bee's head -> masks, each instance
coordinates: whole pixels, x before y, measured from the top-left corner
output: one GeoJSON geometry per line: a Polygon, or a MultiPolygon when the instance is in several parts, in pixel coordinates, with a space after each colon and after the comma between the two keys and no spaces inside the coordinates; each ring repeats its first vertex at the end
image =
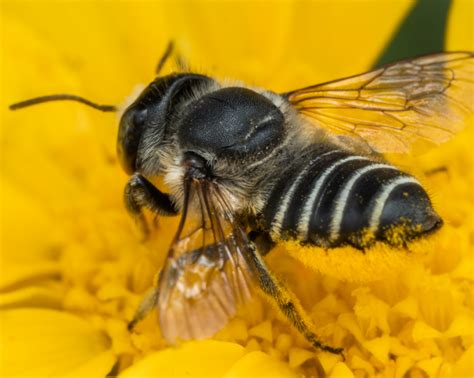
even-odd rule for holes
{"type": "Polygon", "coordinates": [[[195,87],[211,82],[213,80],[205,76],[194,74],[173,74],[155,79],[125,111],[121,117],[117,142],[118,157],[123,168],[129,174],[139,171],[145,160],[150,156],[150,152],[155,151],[165,140],[167,135],[168,123],[182,102],[187,99],[195,87]]]}
{"type": "Polygon", "coordinates": [[[272,151],[275,146],[284,138],[284,116],[277,106],[266,97],[252,90],[241,87],[227,87],[212,92],[205,95],[190,105],[180,119],[178,127],[178,138],[181,148],[187,151],[205,151],[212,154],[217,158],[236,159],[240,161],[248,161],[263,157],[272,151]]]}

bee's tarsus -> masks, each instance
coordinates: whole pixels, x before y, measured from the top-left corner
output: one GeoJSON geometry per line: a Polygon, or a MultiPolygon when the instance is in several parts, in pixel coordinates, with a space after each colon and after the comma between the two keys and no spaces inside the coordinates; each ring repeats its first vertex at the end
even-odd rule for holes
{"type": "Polygon", "coordinates": [[[256,250],[252,257],[260,287],[264,293],[270,296],[275,302],[283,313],[292,324],[306,339],[314,347],[327,352],[344,356],[344,349],[332,347],[321,342],[315,332],[312,330],[314,327],[294,294],[277,279],[272,274],[268,269],[259,253],[256,250]]]}
{"type": "Polygon", "coordinates": [[[9,106],[9,110],[15,110],[20,109],[34,105],[41,104],[46,102],[59,101],[73,101],[78,102],[93,108],[100,111],[107,112],[117,112],[117,107],[113,105],[104,105],[98,104],[79,96],[70,94],[55,94],[53,95],[49,95],[37,97],[15,103],[9,106]]]}
{"type": "Polygon", "coordinates": [[[147,316],[150,312],[152,310],[156,307],[158,301],[159,291],[156,287],[152,287],[152,288],[148,290],[140,303],[132,320],[128,323],[127,327],[128,331],[132,332],[137,324],[147,316]]]}
{"type": "Polygon", "coordinates": [[[343,360],[345,360],[344,348],[336,348],[332,347],[319,343],[316,345],[314,345],[318,348],[322,350],[333,354],[337,354],[342,356],[343,360]]]}
{"type": "Polygon", "coordinates": [[[138,322],[134,319],[132,319],[127,325],[127,329],[129,332],[133,332],[134,329],[137,323],[138,322]]]}

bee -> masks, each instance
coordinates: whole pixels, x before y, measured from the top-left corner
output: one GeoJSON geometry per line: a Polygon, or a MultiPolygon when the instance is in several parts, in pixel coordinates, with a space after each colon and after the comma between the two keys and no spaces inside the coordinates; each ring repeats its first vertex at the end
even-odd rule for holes
{"type": "MultiPolygon", "coordinates": [[[[118,133],[117,150],[121,166],[131,176],[125,188],[125,208],[146,230],[145,209],[159,216],[182,216],[156,285],[143,300],[130,324],[131,328],[153,308],[157,308],[162,335],[171,343],[181,340],[208,338],[221,329],[236,313],[238,307],[250,300],[258,287],[273,299],[292,325],[315,347],[340,355],[344,349],[323,344],[298,300],[289,289],[270,272],[263,258],[278,241],[289,240],[326,248],[349,245],[362,250],[376,241],[395,244],[389,233],[396,227],[403,227],[403,241],[420,237],[439,229],[443,222],[434,209],[426,191],[416,178],[400,170],[383,159],[383,153],[408,153],[420,145],[439,144],[448,140],[461,128],[466,117],[472,113],[474,53],[470,52],[446,52],[396,62],[366,73],[283,93],[227,82],[189,71],[157,76],[122,114],[118,133]],[[152,181],[158,177],[163,178],[170,193],[162,192],[152,181]]],[[[115,106],[97,104],[76,95],[53,95],[36,98],[12,105],[12,110],[51,100],[69,100],[78,101],[102,111],[118,111],[115,106]]],[[[171,53],[170,45],[160,62],[158,72],[171,53]]]]}

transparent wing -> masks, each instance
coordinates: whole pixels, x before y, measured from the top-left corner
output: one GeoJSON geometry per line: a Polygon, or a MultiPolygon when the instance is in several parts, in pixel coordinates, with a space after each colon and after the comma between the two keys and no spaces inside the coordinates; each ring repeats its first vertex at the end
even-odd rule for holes
{"type": "Polygon", "coordinates": [[[366,144],[372,151],[384,153],[405,153],[412,152],[445,142],[464,126],[467,117],[473,112],[474,90],[474,54],[470,52],[452,52],[435,54],[393,63],[368,73],[300,89],[284,94],[295,108],[308,117],[318,126],[349,138],[366,144]]]}
{"type": "Polygon", "coordinates": [[[172,343],[178,340],[198,339],[210,337],[224,326],[236,313],[238,307],[250,299],[253,293],[255,274],[245,257],[254,252],[253,247],[242,228],[229,210],[225,197],[216,185],[206,182],[193,182],[185,190],[185,205],[180,225],[160,278],[158,306],[160,323],[162,332],[167,341],[172,343]],[[189,203],[199,204],[197,214],[188,214],[189,203]]]}

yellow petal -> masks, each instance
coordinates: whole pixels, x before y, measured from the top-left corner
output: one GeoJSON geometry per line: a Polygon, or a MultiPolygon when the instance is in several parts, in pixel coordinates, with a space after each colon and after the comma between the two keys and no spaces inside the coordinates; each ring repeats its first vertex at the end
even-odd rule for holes
{"type": "Polygon", "coordinates": [[[372,335],[379,330],[385,334],[389,334],[388,313],[389,308],[388,304],[382,301],[372,294],[368,288],[359,288],[353,291],[353,294],[356,298],[356,304],[354,307],[355,312],[360,324],[364,325],[366,335],[372,335]]]}
{"type": "Polygon", "coordinates": [[[247,340],[248,336],[248,329],[247,325],[244,320],[240,319],[234,319],[228,324],[231,335],[232,338],[238,341],[243,341],[247,340]]]}
{"type": "Polygon", "coordinates": [[[63,376],[70,378],[85,378],[83,377],[92,378],[102,378],[106,376],[110,372],[113,365],[117,359],[115,355],[112,351],[108,350],[103,352],[92,358],[87,362],[74,369],[68,373],[63,376]]]}
{"type": "Polygon", "coordinates": [[[330,353],[319,353],[318,356],[319,361],[326,372],[331,371],[340,361],[341,363],[341,356],[330,353]]]}
{"type": "Polygon", "coordinates": [[[306,361],[310,359],[315,357],[315,356],[314,352],[312,352],[306,349],[298,348],[294,347],[289,350],[289,365],[291,368],[295,368],[301,365],[306,361]]]}
{"type": "Polygon", "coordinates": [[[246,347],[246,349],[248,352],[259,351],[261,350],[261,346],[257,340],[253,338],[251,338],[247,344],[246,347]]]}
{"type": "Polygon", "coordinates": [[[467,349],[461,357],[456,363],[453,370],[453,377],[474,377],[474,344],[467,349]]]}
{"type": "Polygon", "coordinates": [[[15,250],[15,254],[9,254],[7,249],[2,248],[0,255],[2,260],[8,258],[14,261],[21,262],[41,260],[45,260],[53,258],[55,253],[52,242],[53,237],[55,233],[51,228],[53,224],[50,216],[41,205],[37,198],[26,192],[27,188],[12,183],[12,180],[4,176],[6,172],[2,171],[2,175],[0,184],[2,188],[2,199],[9,199],[3,203],[2,216],[5,221],[2,224],[2,240],[3,246],[14,246],[15,250]],[[28,237],[24,237],[27,233],[28,237]],[[48,238],[44,237],[48,234],[48,238]]]}
{"type": "Polygon", "coordinates": [[[335,365],[329,376],[329,378],[354,378],[354,375],[349,368],[345,363],[340,362],[335,365]]]}
{"type": "Polygon", "coordinates": [[[417,321],[414,326],[413,329],[412,335],[415,342],[421,341],[421,340],[437,338],[442,336],[442,333],[435,329],[431,327],[425,323],[421,321],[417,321]]]}
{"type": "Polygon", "coordinates": [[[474,266],[474,257],[469,255],[464,258],[456,269],[453,273],[453,275],[455,278],[471,280],[472,281],[474,277],[473,278],[474,266]]]}
{"type": "Polygon", "coordinates": [[[62,301],[61,293],[56,290],[42,287],[28,287],[5,293],[0,293],[0,309],[5,309],[19,307],[32,307],[55,308],[57,309],[61,307],[62,301]]]}
{"type": "Polygon", "coordinates": [[[58,276],[60,272],[60,267],[58,263],[45,261],[33,262],[25,264],[20,264],[9,262],[7,263],[3,261],[4,268],[1,269],[0,280],[0,288],[4,290],[12,290],[23,286],[31,282],[36,282],[38,283],[45,279],[49,279],[58,276]]]}
{"type": "Polygon", "coordinates": [[[444,333],[446,337],[467,336],[474,336],[474,321],[473,317],[466,314],[460,314],[455,317],[448,330],[444,333]]]}
{"type": "Polygon", "coordinates": [[[338,318],[338,322],[341,326],[349,331],[359,342],[363,342],[365,339],[364,335],[362,334],[362,330],[361,330],[356,317],[355,314],[351,313],[343,313],[345,314],[341,314],[338,318]]]}
{"type": "Polygon", "coordinates": [[[218,332],[215,336],[218,340],[234,340],[243,342],[248,339],[248,330],[247,323],[243,320],[238,318],[234,318],[222,330],[218,332]]]}
{"type": "Polygon", "coordinates": [[[449,17],[446,40],[446,44],[447,50],[455,51],[466,50],[474,51],[474,40],[472,32],[472,16],[474,13],[474,5],[472,1],[468,0],[458,0],[453,2],[450,8],[450,17],[449,17]]]}
{"type": "Polygon", "coordinates": [[[41,208],[39,201],[25,193],[25,188],[14,184],[3,175],[7,174],[3,170],[4,166],[2,163],[2,176],[0,176],[0,182],[2,201],[2,216],[5,221],[1,223],[2,245],[0,249],[0,289],[5,290],[20,286],[24,283],[51,277],[59,275],[60,267],[53,259],[57,249],[56,239],[57,235],[50,217],[45,210],[41,208]]]}
{"type": "Polygon", "coordinates": [[[405,373],[413,366],[413,362],[414,362],[412,358],[404,356],[400,356],[402,357],[397,358],[396,365],[396,378],[400,378],[405,377],[405,373]]]}
{"type": "Polygon", "coordinates": [[[245,356],[235,363],[232,367],[224,376],[225,378],[264,377],[299,377],[300,375],[292,371],[287,365],[280,361],[271,357],[264,353],[259,351],[255,351],[245,355],[245,356]]]}
{"type": "Polygon", "coordinates": [[[110,344],[109,337],[93,328],[83,320],[73,315],[57,311],[40,309],[15,309],[0,313],[0,322],[2,329],[0,336],[0,344],[2,348],[0,368],[0,376],[39,376],[44,375],[59,376],[80,371],[86,376],[104,376],[110,371],[115,359],[110,355],[96,359],[100,355],[108,352],[110,344]]]}
{"type": "Polygon", "coordinates": [[[277,349],[283,352],[287,352],[292,345],[293,344],[293,340],[291,336],[290,335],[285,333],[280,333],[282,334],[279,334],[276,340],[275,345],[277,349]]]}
{"type": "Polygon", "coordinates": [[[272,342],[273,338],[272,327],[271,322],[267,320],[250,329],[249,331],[249,335],[258,337],[262,339],[267,341],[272,342]]]}
{"type": "MultiPolygon", "coordinates": [[[[462,375],[461,374],[453,375],[453,365],[447,362],[444,362],[441,366],[438,373],[438,377],[462,377],[462,375]]],[[[471,361],[469,361],[471,369],[470,371],[474,371],[474,366],[472,366],[472,358],[471,361]]],[[[467,377],[472,378],[472,374],[469,374],[469,373],[464,376],[467,378],[467,377]]]]}
{"type": "Polygon", "coordinates": [[[222,377],[229,370],[232,365],[244,355],[245,350],[242,346],[233,343],[210,340],[196,341],[186,343],[179,347],[174,348],[172,347],[149,355],[131,366],[120,374],[120,378],[129,377],[143,377],[147,376],[162,377],[179,377],[188,376],[213,377],[222,377]]]}
{"type": "Polygon", "coordinates": [[[417,317],[418,313],[418,304],[415,298],[410,296],[396,304],[392,309],[394,311],[404,315],[410,318],[414,319],[417,317]]]}
{"type": "Polygon", "coordinates": [[[375,338],[362,344],[368,350],[381,362],[386,363],[388,360],[388,355],[390,347],[391,338],[387,336],[382,336],[384,337],[375,338]]]}
{"type": "Polygon", "coordinates": [[[368,375],[369,376],[373,376],[375,375],[375,371],[373,366],[368,362],[357,355],[355,355],[351,360],[351,368],[355,370],[364,370],[368,375]]]}
{"type": "Polygon", "coordinates": [[[439,357],[436,357],[421,361],[420,360],[417,364],[418,367],[423,370],[427,373],[429,377],[436,377],[439,369],[442,362],[442,359],[439,357]]]}

